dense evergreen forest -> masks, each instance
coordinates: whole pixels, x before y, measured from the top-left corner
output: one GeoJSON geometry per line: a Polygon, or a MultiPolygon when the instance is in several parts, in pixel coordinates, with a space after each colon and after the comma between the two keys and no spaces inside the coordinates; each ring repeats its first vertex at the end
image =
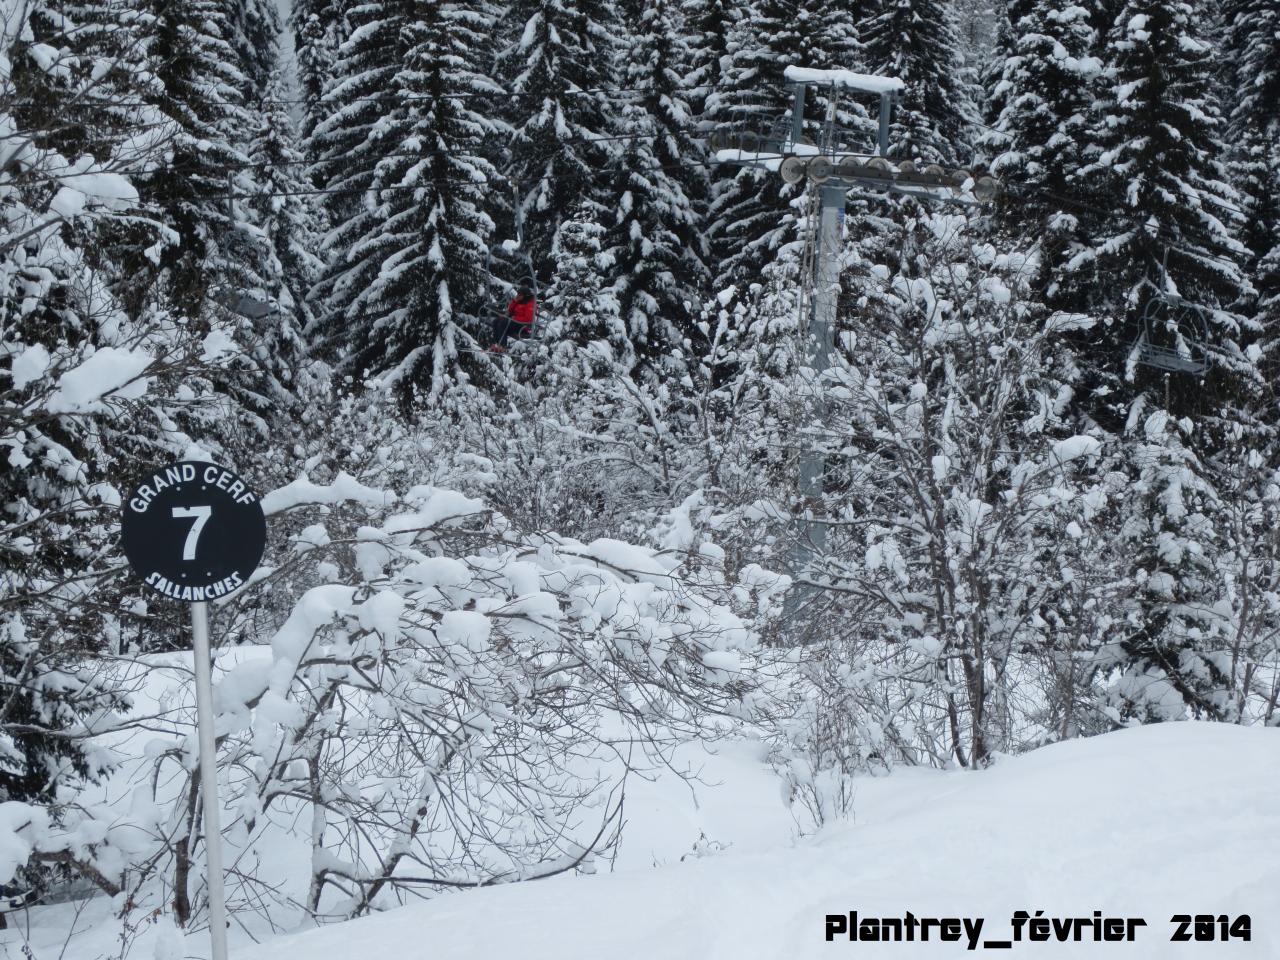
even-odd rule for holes
{"type": "MultiPolygon", "coordinates": [[[[762,731],[776,766],[819,820],[838,813],[844,776],[894,764],[983,767],[996,755],[1134,724],[1193,718],[1280,726],[1280,367],[1280,8],[1271,0],[304,0],[283,17],[272,0],[0,0],[0,800],[26,803],[44,829],[29,845],[25,884],[79,883],[171,905],[181,924],[200,913],[190,741],[155,749],[124,808],[84,798],[123,761],[100,738],[137,727],[142,678],[167,655],[189,650],[184,609],[144,592],[117,547],[120,495],[151,466],[179,458],[223,461],[266,491],[271,534],[263,575],[212,611],[222,646],[272,645],[271,675],[226,674],[220,732],[231,791],[228,844],[308,802],[322,814],[290,820],[316,852],[300,903],[314,914],[354,916],[389,898],[579,866],[560,824],[601,789],[564,760],[610,739],[583,719],[616,710],[648,747],[707,732],[707,715],[762,731]],[[814,187],[716,157],[708,138],[765,131],[791,109],[788,65],[900,77],[888,156],[994,176],[1000,196],[977,206],[853,189],[845,207],[834,359],[816,382],[808,361],[814,187]],[[521,283],[537,295],[535,337],[494,352],[494,327],[521,283]],[[825,466],[816,492],[801,487],[801,462],[819,454],[825,466]],[[395,880],[412,845],[427,881],[395,880]],[[387,785],[378,801],[343,788],[371,776],[387,785]]],[[[876,105],[846,99],[836,120],[872,144],[876,105]]],[[[613,840],[609,817],[581,850],[613,840]]]]}

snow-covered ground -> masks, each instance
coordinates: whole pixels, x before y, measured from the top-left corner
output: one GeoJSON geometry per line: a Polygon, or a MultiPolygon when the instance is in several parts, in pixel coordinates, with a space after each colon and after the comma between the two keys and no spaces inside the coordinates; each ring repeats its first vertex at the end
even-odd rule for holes
{"type": "MultiPolygon", "coordinates": [[[[721,816],[734,845],[718,855],[608,876],[569,877],[451,897],[331,928],[308,931],[235,953],[236,960],[384,958],[434,960],[614,958],[622,960],[781,960],[785,958],[957,956],[968,951],[965,943],[826,943],[825,916],[855,910],[865,916],[982,917],[984,939],[1008,939],[1012,912],[1043,910],[1046,917],[1104,916],[1145,918],[1134,943],[1022,943],[995,955],[1030,957],[1205,958],[1280,957],[1280,731],[1179,722],[1050,746],[982,773],[903,772],[862,782],[856,796],[856,822],[829,828],[817,836],[764,849],[741,831],[758,815],[761,835],[776,837],[777,823],[763,782],[741,796],[741,810],[722,796],[707,803],[708,828],[721,816]],[[1252,942],[1172,943],[1174,913],[1252,914],[1252,942]]],[[[636,817],[643,832],[661,830],[663,812],[651,809],[636,817]]]]}
{"type": "MultiPolygon", "coordinates": [[[[941,957],[968,954],[967,942],[867,943],[824,939],[826,915],[856,910],[865,917],[982,917],[981,941],[1009,939],[1014,910],[1044,911],[1044,917],[1143,917],[1134,942],[1027,942],[1029,927],[1011,950],[976,950],[989,955],[1034,958],[1280,958],[1280,731],[1198,723],[1171,723],[1054,745],[978,773],[905,770],[858,783],[855,819],[799,840],[775,780],[750,744],[730,744],[700,761],[707,784],[694,793],[671,777],[629,788],[629,832],[614,872],[507,886],[448,896],[361,920],[274,937],[256,946],[234,937],[233,960],[385,958],[389,960],[595,960],[785,960],[810,957],[941,957]],[[1251,914],[1253,941],[1171,943],[1173,914],[1251,914]],[[689,853],[701,834],[725,848],[700,857],[689,853]]],[[[58,955],[59,931],[71,918],[65,906],[36,917],[31,939],[37,960],[58,955]]],[[[92,960],[109,954],[108,923],[93,925],[90,910],[64,956],[92,960]]],[[[204,936],[192,935],[182,951],[144,934],[131,957],[205,956],[204,936]]],[[[10,956],[19,956],[14,930],[5,935],[10,956]]],[[[694,763],[701,749],[689,748],[681,760],[694,763]]]]}

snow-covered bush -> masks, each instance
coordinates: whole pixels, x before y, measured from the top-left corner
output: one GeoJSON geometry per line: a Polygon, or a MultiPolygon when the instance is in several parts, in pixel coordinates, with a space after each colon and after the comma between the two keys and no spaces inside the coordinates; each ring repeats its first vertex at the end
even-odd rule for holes
{"type": "MultiPolygon", "coordinates": [[[[248,656],[218,681],[215,692],[228,841],[239,903],[297,905],[314,918],[354,916],[410,896],[589,869],[617,838],[625,795],[625,771],[660,759],[667,745],[713,732],[712,718],[750,716],[765,703],[754,678],[755,638],[741,617],[694,591],[680,572],[681,555],[604,539],[586,543],[566,537],[517,533],[499,513],[455,491],[420,485],[397,497],[342,476],[323,486],[304,478],[263,498],[275,525],[287,514],[306,513],[312,520],[292,538],[291,553],[269,575],[225,604],[218,621],[229,624],[273,583],[310,582],[270,641],[269,657],[248,656]],[[251,868],[262,851],[281,847],[306,850],[302,876],[251,868]]],[[[169,900],[184,924],[199,910],[194,736],[180,723],[178,740],[156,741],[146,751],[155,760],[136,774],[135,809],[152,811],[153,851],[127,864],[128,895],[140,906],[169,900]]]]}
{"type": "MultiPolygon", "coordinates": [[[[48,8],[32,2],[0,6],[0,339],[0,698],[0,797],[12,835],[26,837],[19,845],[43,864],[81,859],[59,819],[82,785],[106,771],[112,759],[90,743],[95,730],[111,724],[128,697],[105,676],[95,658],[120,635],[120,565],[111,552],[118,495],[111,482],[130,451],[161,446],[174,377],[200,365],[205,345],[161,312],[130,313],[99,248],[113,221],[130,220],[136,240],[157,241],[158,229],[143,212],[135,186],[114,170],[111,153],[118,145],[103,128],[70,135],[56,105],[76,98],[101,103],[110,84],[111,65],[79,48],[85,31],[58,32],[59,46],[39,42],[51,25],[48,8]],[[36,97],[51,110],[33,113],[27,101],[36,97]]],[[[0,882],[10,883],[16,859],[7,857],[0,882]]],[[[196,402],[199,393],[187,386],[181,402],[196,402]]]]}
{"type": "MultiPolygon", "coordinates": [[[[811,720],[793,737],[791,761],[801,784],[812,785],[821,770],[847,773],[892,762],[981,764],[991,755],[1046,736],[1045,688],[1108,638],[1093,608],[1107,603],[1106,585],[1093,580],[1097,519],[1110,494],[1095,469],[1102,446],[1096,437],[1069,435],[1066,418],[1074,374],[1060,338],[1087,320],[1039,310],[1026,294],[1035,261],[1023,253],[1002,251],[975,239],[962,217],[928,217],[904,234],[904,249],[917,251],[896,271],[874,267],[858,305],[857,326],[843,337],[843,357],[826,384],[832,406],[831,426],[822,442],[826,457],[827,551],[814,576],[818,592],[808,611],[816,643],[800,664],[810,686],[801,709],[811,720]],[[1083,652],[1068,650],[1066,621],[1084,616],[1083,652]],[[1081,581],[1094,595],[1080,596],[1081,581]]],[[[1079,726],[1078,699],[1055,723],[1079,726]]]]}

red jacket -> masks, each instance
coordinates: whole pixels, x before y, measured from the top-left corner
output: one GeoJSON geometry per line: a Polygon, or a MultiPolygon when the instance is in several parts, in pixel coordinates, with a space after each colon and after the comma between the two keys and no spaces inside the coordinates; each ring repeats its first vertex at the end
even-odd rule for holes
{"type": "Polygon", "coordinates": [[[533,322],[536,302],[532,297],[523,302],[518,299],[512,299],[507,306],[508,315],[513,322],[526,325],[533,322]]]}

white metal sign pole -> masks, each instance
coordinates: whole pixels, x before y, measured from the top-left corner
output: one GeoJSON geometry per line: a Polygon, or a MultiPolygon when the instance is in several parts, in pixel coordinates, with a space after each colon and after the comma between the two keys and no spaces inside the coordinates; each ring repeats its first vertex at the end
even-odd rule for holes
{"type": "Polygon", "coordinates": [[[216,741],[214,728],[211,665],[207,604],[202,601],[191,604],[196,692],[201,791],[203,796],[203,822],[208,874],[209,916],[213,960],[227,960],[226,915],[216,764],[216,741]]]}

